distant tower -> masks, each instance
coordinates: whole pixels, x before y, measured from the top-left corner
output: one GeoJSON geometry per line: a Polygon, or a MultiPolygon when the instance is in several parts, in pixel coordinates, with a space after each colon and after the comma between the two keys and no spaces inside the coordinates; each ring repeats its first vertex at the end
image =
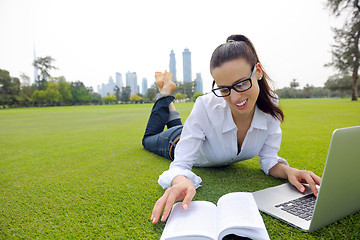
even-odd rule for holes
{"type": "MultiPolygon", "coordinates": [[[[38,79],[38,69],[35,65],[34,67],[34,81],[35,83],[38,79]]],[[[34,62],[37,60],[35,48],[35,44],[34,46],[34,50],[33,48],[34,54],[34,62]]]]}
{"type": "Polygon", "coordinates": [[[114,82],[112,76],[109,77],[108,86],[108,93],[110,94],[114,94],[115,83],[114,82]]]}
{"type": "Polygon", "coordinates": [[[188,48],[185,48],[183,54],[183,82],[186,83],[192,82],[192,78],[191,61],[191,53],[188,48]]]}
{"type": "Polygon", "coordinates": [[[103,97],[107,96],[107,88],[105,83],[102,83],[101,94],[102,98],[103,97]]]}
{"type": "Polygon", "coordinates": [[[148,87],[147,78],[144,77],[142,80],[142,95],[145,95],[147,91],[148,87]]]}
{"type": "Polygon", "coordinates": [[[115,81],[116,81],[115,85],[119,87],[120,90],[120,92],[123,86],[122,77],[121,73],[117,72],[115,74],[115,81]]]}
{"type": "Polygon", "coordinates": [[[195,81],[196,83],[195,92],[198,92],[203,93],[203,81],[201,75],[201,73],[196,73],[196,77],[195,81]]]}
{"type": "Polygon", "coordinates": [[[170,55],[169,70],[171,74],[172,72],[173,77],[173,81],[175,82],[177,81],[176,72],[176,65],[175,54],[173,50],[172,49],[170,55]]]}
{"type": "Polygon", "coordinates": [[[132,72],[128,71],[126,74],[126,86],[130,86],[131,90],[131,95],[139,93],[139,89],[137,83],[137,76],[136,72],[132,72]]]}

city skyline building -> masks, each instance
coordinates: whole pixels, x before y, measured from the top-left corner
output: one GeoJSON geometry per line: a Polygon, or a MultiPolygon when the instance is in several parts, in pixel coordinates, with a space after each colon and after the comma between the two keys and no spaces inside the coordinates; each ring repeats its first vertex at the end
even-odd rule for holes
{"type": "Polygon", "coordinates": [[[183,52],[183,82],[186,83],[192,82],[192,77],[191,60],[191,53],[188,48],[185,48],[183,52]]]}
{"type": "Polygon", "coordinates": [[[131,95],[139,93],[139,86],[137,84],[137,76],[136,72],[132,72],[128,71],[126,74],[126,86],[129,86],[131,90],[131,95]]]}
{"type": "Polygon", "coordinates": [[[171,50],[169,64],[169,70],[171,74],[172,72],[173,77],[173,81],[175,82],[177,81],[176,72],[176,63],[175,54],[173,50],[171,50]]]}
{"type": "MultiPolygon", "coordinates": [[[[105,83],[102,83],[100,90],[98,93],[103,97],[105,97],[107,94],[107,88],[105,83]]],[[[99,85],[98,88],[99,90],[99,85]]]]}
{"type": "Polygon", "coordinates": [[[98,93],[103,97],[104,97],[110,94],[115,94],[115,89],[114,91],[115,86],[117,86],[121,89],[123,85],[122,80],[121,74],[117,72],[115,74],[115,78],[116,80],[114,81],[112,76],[110,76],[107,83],[102,83],[101,85],[97,85],[97,93],[98,93]]]}
{"type": "MultiPolygon", "coordinates": [[[[146,77],[142,78],[141,84],[138,85],[137,78],[137,73],[129,71],[125,74],[125,83],[124,85],[122,74],[119,72],[115,72],[115,82],[113,76],[109,77],[108,83],[104,83],[97,85],[97,91],[103,98],[109,94],[113,94],[115,93],[114,89],[116,85],[119,87],[121,92],[124,86],[129,86],[131,90],[131,95],[140,93],[140,89],[142,96],[146,94],[148,87],[148,81],[146,77]]],[[[183,83],[189,83],[193,82],[192,76],[191,57],[191,53],[188,48],[185,48],[183,52],[183,83]]],[[[176,60],[174,50],[172,49],[169,55],[169,72],[172,72],[174,82],[178,81],[177,77],[176,68],[176,60]]],[[[195,91],[203,93],[203,81],[200,73],[196,73],[196,79],[194,80],[197,84],[195,91]]],[[[34,48],[34,59],[36,59],[35,46],[34,48]]],[[[34,78],[36,77],[34,68],[34,78]]]]}
{"type": "Polygon", "coordinates": [[[147,79],[148,78],[144,77],[142,79],[142,91],[141,91],[143,96],[144,95],[145,95],[147,91],[148,87],[148,84],[147,79]]]}
{"type": "Polygon", "coordinates": [[[107,93],[110,94],[114,94],[115,83],[112,77],[113,76],[110,76],[108,82],[107,89],[107,93]]]}
{"type": "Polygon", "coordinates": [[[116,86],[118,86],[121,92],[123,86],[122,77],[121,73],[117,72],[115,74],[115,82],[116,86]]]}
{"type": "Polygon", "coordinates": [[[201,73],[196,73],[195,83],[196,82],[195,92],[198,92],[203,93],[203,81],[201,75],[201,73]]]}

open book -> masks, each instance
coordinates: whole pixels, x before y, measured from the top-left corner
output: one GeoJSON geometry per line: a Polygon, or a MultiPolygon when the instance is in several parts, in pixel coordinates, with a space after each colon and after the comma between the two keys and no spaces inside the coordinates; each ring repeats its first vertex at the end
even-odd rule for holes
{"type": "Polygon", "coordinates": [[[251,193],[241,192],[235,192],[224,195],[218,200],[217,205],[206,201],[192,201],[187,210],[183,210],[180,202],[176,203],[173,207],[164,229],[161,240],[189,239],[194,239],[198,240],[203,239],[221,239],[227,235],[232,234],[253,239],[269,239],[267,231],[262,218],[259,212],[255,201],[251,193]]]}

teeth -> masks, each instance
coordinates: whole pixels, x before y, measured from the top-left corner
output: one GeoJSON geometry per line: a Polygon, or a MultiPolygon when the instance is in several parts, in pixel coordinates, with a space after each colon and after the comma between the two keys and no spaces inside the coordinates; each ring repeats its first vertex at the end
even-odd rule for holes
{"type": "Polygon", "coordinates": [[[240,103],[235,105],[240,106],[241,106],[245,104],[247,100],[245,100],[243,101],[240,103]]]}

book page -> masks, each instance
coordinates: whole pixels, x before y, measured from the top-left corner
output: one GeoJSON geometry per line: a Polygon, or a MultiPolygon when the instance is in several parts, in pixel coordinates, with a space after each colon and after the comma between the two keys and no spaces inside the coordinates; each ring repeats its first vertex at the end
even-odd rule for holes
{"type": "Polygon", "coordinates": [[[182,239],[185,237],[190,237],[186,239],[217,239],[216,214],[216,205],[210,202],[202,201],[192,201],[189,206],[187,210],[183,210],[182,205],[181,207],[182,202],[179,202],[174,205],[171,212],[166,224],[162,235],[160,240],[171,239],[182,239]]]}
{"type": "Polygon", "coordinates": [[[235,234],[241,236],[258,239],[269,239],[267,231],[262,218],[259,212],[255,201],[251,193],[241,192],[236,192],[224,195],[220,198],[217,204],[218,209],[217,213],[218,225],[218,229],[219,239],[228,234],[235,234]]]}

